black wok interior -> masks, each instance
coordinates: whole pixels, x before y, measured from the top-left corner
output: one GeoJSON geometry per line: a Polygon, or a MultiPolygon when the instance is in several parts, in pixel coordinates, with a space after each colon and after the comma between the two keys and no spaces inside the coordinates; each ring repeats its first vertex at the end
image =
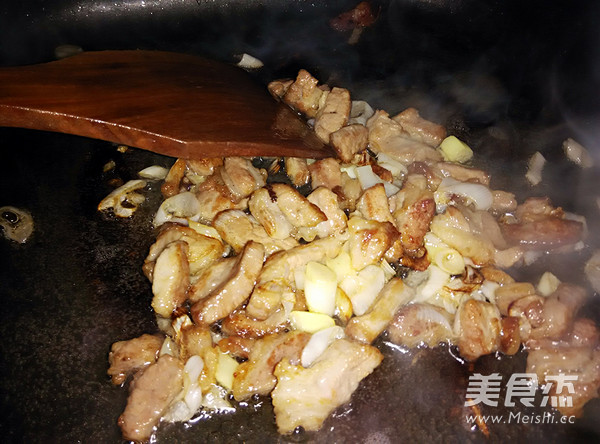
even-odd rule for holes
{"type": "MultiPolygon", "coordinates": [[[[590,229],[589,246],[598,248],[598,168],[583,171],[562,158],[561,143],[568,136],[580,141],[600,163],[600,3],[592,1],[559,2],[500,0],[425,0],[371,1],[378,20],[361,34],[357,44],[348,44],[349,33],[332,30],[329,20],[357,5],[358,1],[316,2],[303,1],[113,0],[24,0],[7,2],[0,9],[0,67],[54,61],[56,48],[71,44],[86,51],[109,49],[155,49],[193,53],[233,63],[244,52],[263,60],[265,67],[253,74],[265,83],[276,77],[294,76],[299,68],[306,68],[323,82],[349,88],[353,95],[393,114],[411,105],[472,145],[482,165],[494,172],[493,184],[498,188],[516,189],[520,197],[549,194],[558,206],[586,215],[590,229]],[[524,181],[527,157],[539,150],[549,159],[542,186],[531,188],[524,181]]],[[[0,237],[0,432],[3,442],[121,442],[116,420],[126,404],[127,389],[112,386],[106,374],[108,349],[113,342],[156,330],[150,303],[150,287],[140,267],[154,235],[150,222],[159,202],[159,185],[151,185],[141,209],[130,220],[118,220],[96,212],[97,203],[112,190],[110,180],[135,178],[138,170],[153,164],[169,166],[174,160],[134,149],[121,154],[113,144],[72,136],[0,127],[0,143],[4,169],[0,183],[0,204],[28,209],[35,219],[35,235],[22,246],[0,237]],[[103,173],[103,167],[111,159],[117,164],[114,171],[103,173]]],[[[490,438],[464,424],[463,396],[471,370],[454,359],[446,346],[436,350],[399,351],[379,341],[387,359],[362,385],[349,404],[338,409],[319,433],[278,437],[269,400],[257,398],[230,415],[200,418],[194,426],[163,425],[158,432],[158,442],[463,442],[504,441],[591,442],[600,439],[600,401],[591,401],[577,424],[500,424],[490,428],[490,438]]],[[[571,257],[544,262],[526,273],[533,275],[548,267],[561,279],[585,285],[581,264],[590,250],[571,257]]],[[[511,357],[486,356],[475,363],[474,372],[524,372],[524,354],[511,357]]],[[[594,301],[585,309],[599,321],[600,305],[594,301]]]]}

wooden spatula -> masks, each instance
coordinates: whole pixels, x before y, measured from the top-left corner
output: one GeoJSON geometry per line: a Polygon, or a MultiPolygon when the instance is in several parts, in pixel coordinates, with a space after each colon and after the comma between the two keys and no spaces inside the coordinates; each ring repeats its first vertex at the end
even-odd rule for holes
{"type": "Polygon", "coordinates": [[[100,139],[148,150],[174,157],[193,158],[235,156],[285,156],[321,158],[333,155],[331,149],[322,143],[301,119],[287,106],[278,103],[242,69],[196,56],[167,52],[134,50],[87,52],[62,60],[44,64],[0,69],[0,126],[18,127],[66,133],[100,139]]]}

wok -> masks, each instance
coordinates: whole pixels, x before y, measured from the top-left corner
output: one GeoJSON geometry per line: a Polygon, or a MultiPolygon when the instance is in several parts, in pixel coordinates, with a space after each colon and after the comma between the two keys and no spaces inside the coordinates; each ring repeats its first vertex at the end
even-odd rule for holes
{"type": "MultiPolygon", "coordinates": [[[[197,54],[231,62],[246,52],[262,60],[266,67],[253,74],[262,81],[293,75],[304,67],[324,82],[349,88],[353,96],[393,113],[414,105],[425,117],[444,124],[473,147],[483,166],[493,172],[493,187],[516,190],[519,197],[549,194],[557,205],[588,217],[590,247],[598,247],[597,169],[581,170],[563,159],[560,146],[565,137],[575,137],[599,161],[600,69],[600,5],[592,1],[552,2],[411,0],[370,3],[378,19],[361,33],[356,43],[349,44],[350,31],[334,31],[328,21],[355,6],[357,1],[321,2],[290,1],[278,2],[180,0],[164,1],[23,0],[4,5],[0,14],[0,64],[6,66],[51,61],[70,44],[86,50],[119,49],[157,49],[197,54]],[[528,155],[539,150],[550,160],[541,186],[529,188],[523,179],[528,155]]],[[[23,245],[0,240],[0,296],[3,306],[0,321],[0,432],[4,442],[121,442],[116,420],[125,406],[127,390],[111,385],[106,373],[110,343],[157,330],[150,307],[151,289],[140,269],[154,235],[150,220],[160,200],[158,185],[151,185],[146,202],[130,220],[116,220],[95,211],[99,201],[112,190],[111,179],[129,180],[142,168],[154,164],[169,166],[174,160],[134,149],[121,153],[111,144],[79,137],[1,127],[3,169],[0,203],[30,210],[36,223],[33,237],[23,245]],[[114,160],[117,168],[104,174],[102,165],[114,160]]],[[[157,434],[158,442],[467,442],[506,441],[588,442],[600,438],[600,401],[591,401],[576,424],[490,424],[488,437],[465,422],[464,402],[468,376],[474,374],[524,372],[525,355],[483,357],[470,367],[453,359],[451,348],[400,350],[389,345],[383,336],[377,343],[386,356],[382,365],[362,383],[349,404],[340,407],[319,432],[278,437],[269,399],[254,399],[231,414],[200,417],[193,426],[163,424],[157,434]]],[[[575,255],[547,259],[519,274],[536,276],[540,270],[551,269],[560,279],[585,285],[581,262],[590,254],[588,249],[575,255]]],[[[487,414],[539,412],[530,408],[496,408],[487,414]]],[[[600,305],[593,300],[584,310],[598,321],[600,305]]]]}

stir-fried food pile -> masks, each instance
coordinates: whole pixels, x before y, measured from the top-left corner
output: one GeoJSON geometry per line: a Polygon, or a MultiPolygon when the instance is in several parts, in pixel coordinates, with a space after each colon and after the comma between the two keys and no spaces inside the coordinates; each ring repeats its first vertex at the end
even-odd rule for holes
{"type": "MultiPolygon", "coordinates": [[[[382,362],[382,353],[371,343],[383,333],[394,343],[406,347],[452,343],[465,360],[472,361],[491,353],[516,354],[523,346],[528,352],[527,369],[544,385],[549,374],[578,375],[572,406],[558,407],[563,415],[579,414],[587,401],[597,396],[600,385],[599,330],[593,321],[576,316],[588,296],[584,288],[560,281],[548,272],[535,284],[515,281],[506,271],[541,252],[564,252],[581,247],[586,233],[583,221],[541,197],[518,202],[509,191],[490,189],[490,174],[468,165],[474,153],[467,145],[411,108],[394,116],[351,98],[347,89],[322,85],[305,70],[294,80],[273,81],[268,87],[271,94],[303,115],[323,142],[331,145],[338,157],[319,160],[235,158],[175,161],[161,186],[165,198],[153,221],[161,230],[145,261],[144,272],[152,283],[153,305],[161,332],[112,344],[109,374],[116,385],[135,375],[127,405],[118,422],[125,440],[148,441],[160,421],[189,421],[203,409],[227,409],[256,395],[271,397],[279,432],[286,435],[299,427],[316,431],[337,407],[349,401],[357,386],[382,362]]],[[[127,198],[114,193],[110,197],[119,208],[127,198]]],[[[124,190],[137,196],[141,184],[136,182],[124,190]]]]}

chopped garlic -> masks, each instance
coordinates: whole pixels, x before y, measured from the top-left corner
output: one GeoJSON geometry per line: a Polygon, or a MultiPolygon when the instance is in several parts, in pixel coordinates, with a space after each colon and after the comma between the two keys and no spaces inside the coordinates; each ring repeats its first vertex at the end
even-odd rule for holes
{"type": "Polygon", "coordinates": [[[293,272],[294,276],[294,280],[297,291],[298,290],[304,291],[305,278],[306,272],[306,265],[305,265],[298,267],[294,268],[293,272]]]}
{"type": "Polygon", "coordinates": [[[365,314],[373,303],[384,286],[386,281],[385,274],[382,268],[376,265],[369,265],[354,276],[347,277],[344,281],[340,283],[340,287],[348,296],[352,303],[354,314],[358,316],[365,314]]]}
{"type": "Polygon", "coordinates": [[[384,259],[382,259],[379,265],[381,265],[380,266],[384,272],[386,282],[396,275],[396,272],[388,262],[384,259]]]}
{"type": "Polygon", "coordinates": [[[179,355],[179,351],[177,346],[173,340],[169,337],[168,336],[164,339],[163,343],[159,352],[159,356],[168,355],[170,355],[174,357],[178,357],[179,355]]]}
{"type": "Polygon", "coordinates": [[[352,101],[351,105],[350,118],[348,124],[357,124],[366,125],[367,120],[374,114],[373,108],[365,101],[352,101]]]}
{"type": "Polygon", "coordinates": [[[377,154],[377,161],[378,165],[390,171],[395,178],[401,177],[408,173],[408,170],[406,166],[397,160],[386,154],[382,152],[377,154]]]}
{"type": "Polygon", "coordinates": [[[555,275],[547,271],[541,277],[536,289],[539,294],[543,296],[548,296],[556,291],[561,282],[555,275]]]}
{"type": "Polygon", "coordinates": [[[228,392],[224,388],[217,385],[211,384],[211,385],[206,394],[204,395],[203,402],[204,408],[214,410],[221,412],[234,412],[235,410],[226,398],[228,392]]]}
{"type": "Polygon", "coordinates": [[[594,160],[586,148],[571,138],[567,138],[563,143],[563,149],[565,154],[568,159],[583,168],[591,168],[594,164],[594,160]]]}
{"type": "Polygon", "coordinates": [[[484,297],[491,303],[496,304],[496,289],[501,286],[496,282],[488,280],[484,280],[484,281],[481,285],[480,290],[484,297]]]}
{"type": "Polygon", "coordinates": [[[324,265],[313,261],[307,264],[306,269],[304,285],[304,289],[306,301],[309,311],[316,313],[321,313],[330,316],[334,314],[335,308],[335,301],[337,285],[337,276],[331,269],[324,265]]]}
{"type": "Polygon", "coordinates": [[[342,251],[339,255],[334,258],[326,260],[326,266],[332,270],[336,275],[338,284],[341,282],[347,277],[356,275],[356,270],[352,266],[350,254],[346,251],[342,251]]]}
{"type": "Polygon", "coordinates": [[[304,368],[309,367],[327,348],[334,341],[345,337],[344,329],[338,326],[333,326],[314,333],[304,348],[301,355],[301,363],[304,368]]]}
{"type": "Polygon", "coordinates": [[[194,218],[201,210],[199,201],[194,193],[190,192],[183,192],[170,197],[162,202],[154,218],[154,226],[157,227],[167,222],[178,222],[186,225],[189,218],[194,218]]]}
{"type": "Polygon", "coordinates": [[[106,173],[112,170],[116,167],[116,164],[113,160],[109,160],[103,167],[103,172],[106,173]]]}
{"type": "Polygon", "coordinates": [[[477,210],[488,210],[493,205],[493,195],[489,188],[484,185],[468,182],[459,181],[451,177],[445,177],[441,182],[434,194],[438,214],[444,212],[446,207],[451,201],[456,194],[466,200],[468,204],[473,204],[477,210]]]}
{"type": "Polygon", "coordinates": [[[202,372],[204,366],[204,362],[200,356],[192,355],[187,361],[184,367],[183,374],[183,388],[177,399],[170,407],[163,419],[170,422],[180,422],[190,420],[201,408],[203,401],[203,395],[198,383],[199,378],[202,372]]]}
{"type": "Polygon", "coordinates": [[[528,166],[528,170],[526,174],[526,178],[531,185],[537,185],[541,182],[542,178],[542,171],[546,161],[545,157],[539,152],[536,152],[529,160],[528,166]]]}
{"type": "Polygon", "coordinates": [[[292,311],[289,316],[290,323],[293,329],[310,333],[314,333],[321,330],[334,326],[335,322],[333,318],[325,314],[302,311],[292,311]]]}
{"type": "Polygon", "coordinates": [[[429,275],[427,281],[420,285],[417,291],[417,296],[415,299],[416,302],[422,302],[426,301],[432,297],[445,285],[450,281],[450,274],[435,265],[431,265],[428,267],[429,275]]]}
{"type": "Polygon", "coordinates": [[[383,180],[373,172],[372,167],[368,165],[356,167],[357,176],[363,191],[379,183],[383,184],[387,196],[389,197],[397,193],[401,189],[389,182],[383,180]]]}
{"type": "Polygon", "coordinates": [[[105,211],[111,209],[113,209],[114,214],[119,217],[130,217],[137,209],[138,205],[145,201],[145,197],[137,192],[146,186],[146,181],[142,180],[131,180],[120,187],[114,190],[99,203],[98,208],[99,211],[105,211]]]}
{"type": "Polygon", "coordinates": [[[338,287],[336,294],[336,308],[335,315],[341,322],[345,324],[352,316],[353,312],[352,304],[347,294],[343,290],[338,287]]]}
{"type": "Polygon", "coordinates": [[[352,164],[348,165],[342,165],[339,170],[343,173],[345,172],[348,176],[349,178],[353,179],[357,179],[357,166],[352,164]]]}
{"type": "Polygon", "coordinates": [[[437,266],[448,274],[455,275],[461,274],[464,270],[465,266],[464,258],[457,250],[453,249],[432,233],[428,232],[425,236],[425,241],[424,243],[431,263],[437,266]]]}
{"type": "Polygon", "coordinates": [[[445,160],[453,162],[464,163],[470,160],[473,156],[473,152],[471,148],[465,143],[460,140],[454,136],[448,136],[440,144],[439,148],[445,160]]]}
{"type": "Polygon", "coordinates": [[[231,391],[234,377],[234,373],[239,365],[237,361],[229,355],[220,351],[219,350],[217,368],[215,377],[218,383],[223,387],[229,391],[231,391]]]}
{"type": "Polygon", "coordinates": [[[171,324],[172,327],[174,340],[178,343],[180,343],[182,339],[182,333],[185,328],[193,325],[192,321],[188,315],[182,315],[173,320],[171,324]]]}
{"type": "Polygon", "coordinates": [[[209,237],[216,239],[223,242],[222,238],[218,232],[214,227],[200,223],[190,219],[188,219],[188,226],[200,234],[209,237]]]}
{"type": "Polygon", "coordinates": [[[241,57],[240,61],[236,65],[244,69],[258,69],[263,67],[264,65],[262,61],[257,58],[250,55],[246,53],[244,53],[241,57]]]}
{"type": "Polygon", "coordinates": [[[157,165],[154,165],[149,167],[145,168],[138,172],[139,176],[144,179],[155,180],[161,180],[165,179],[168,173],[168,169],[157,165]]]}

